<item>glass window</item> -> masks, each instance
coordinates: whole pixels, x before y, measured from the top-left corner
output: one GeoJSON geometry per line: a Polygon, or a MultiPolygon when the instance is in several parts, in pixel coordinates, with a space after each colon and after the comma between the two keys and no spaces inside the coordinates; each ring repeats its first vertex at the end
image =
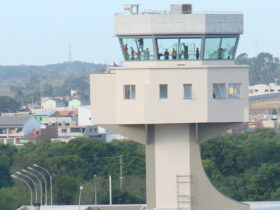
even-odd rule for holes
{"type": "Polygon", "coordinates": [[[183,85],[184,95],[184,99],[191,99],[192,97],[192,85],[190,84],[185,84],[183,85]]]}
{"type": "Polygon", "coordinates": [[[222,55],[222,59],[233,59],[233,58],[235,51],[236,42],[237,38],[222,38],[221,47],[222,55]]]}
{"type": "Polygon", "coordinates": [[[160,99],[167,99],[168,97],[168,85],[166,84],[161,84],[160,87],[160,99]]]}
{"type": "Polygon", "coordinates": [[[177,38],[158,38],[157,41],[157,58],[158,60],[162,60],[177,59],[178,53],[179,39],[177,38]]]}
{"type": "Polygon", "coordinates": [[[152,38],[144,38],[139,37],[139,38],[121,38],[124,57],[124,59],[127,61],[140,60],[154,60],[154,54],[153,43],[152,38]]]}
{"type": "Polygon", "coordinates": [[[179,39],[179,48],[178,59],[185,59],[196,60],[200,59],[201,42],[201,38],[181,38],[183,39],[179,39]]]}
{"type": "Polygon", "coordinates": [[[62,133],[67,133],[67,129],[62,129],[62,133]]]}
{"type": "Polygon", "coordinates": [[[206,37],[205,42],[204,59],[218,59],[218,49],[220,48],[220,44],[221,38],[207,38],[206,37]]]}
{"type": "Polygon", "coordinates": [[[70,132],[73,133],[81,133],[82,132],[81,128],[71,128],[70,132]]]}
{"type": "Polygon", "coordinates": [[[124,85],[124,99],[128,100],[131,99],[135,99],[135,85],[124,85]]]}
{"type": "Polygon", "coordinates": [[[213,84],[213,98],[216,99],[222,99],[226,98],[226,91],[225,84],[213,84]]]}
{"type": "Polygon", "coordinates": [[[239,83],[229,83],[228,88],[228,94],[229,98],[233,99],[237,99],[240,98],[240,90],[241,84],[239,83]]]}
{"type": "Polygon", "coordinates": [[[235,55],[235,50],[237,38],[207,38],[206,37],[205,42],[204,59],[213,59],[211,60],[218,59],[233,59],[234,53],[235,55]]]}

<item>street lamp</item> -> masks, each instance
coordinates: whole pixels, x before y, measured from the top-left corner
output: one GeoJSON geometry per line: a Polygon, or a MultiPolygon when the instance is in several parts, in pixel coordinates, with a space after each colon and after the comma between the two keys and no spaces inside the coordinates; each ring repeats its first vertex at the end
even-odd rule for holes
{"type": "Polygon", "coordinates": [[[81,197],[83,188],[83,186],[80,186],[79,200],[79,210],[80,210],[81,201],[81,197]]]}
{"type": "Polygon", "coordinates": [[[28,187],[30,191],[31,195],[31,202],[30,204],[32,207],[33,203],[33,199],[32,190],[29,184],[28,185],[28,181],[27,183],[24,179],[18,177],[13,174],[12,173],[11,177],[19,180],[25,183],[28,187]]]}
{"type": "Polygon", "coordinates": [[[33,167],[29,167],[27,168],[38,173],[43,177],[45,184],[45,205],[48,205],[47,199],[48,195],[47,190],[47,182],[45,177],[44,174],[39,171],[32,168],[33,167]]]}
{"type": "Polygon", "coordinates": [[[30,177],[18,171],[16,173],[22,176],[27,178],[34,184],[35,194],[35,198],[36,204],[38,200],[37,197],[37,187],[35,181],[30,177]]]}
{"type": "Polygon", "coordinates": [[[53,205],[53,201],[52,190],[53,192],[52,185],[52,179],[51,175],[47,169],[43,167],[36,164],[33,164],[33,166],[37,167],[43,170],[49,175],[50,181],[51,196],[51,205],[53,205]]]}
{"type": "Polygon", "coordinates": [[[22,171],[34,177],[36,177],[36,178],[38,181],[40,186],[40,190],[41,194],[40,201],[41,207],[42,205],[42,185],[41,181],[38,176],[33,173],[30,172],[25,170],[26,169],[22,169],[22,171]]]}
{"type": "Polygon", "coordinates": [[[94,184],[95,198],[95,205],[97,205],[97,188],[96,181],[97,175],[94,175],[94,184]]]}

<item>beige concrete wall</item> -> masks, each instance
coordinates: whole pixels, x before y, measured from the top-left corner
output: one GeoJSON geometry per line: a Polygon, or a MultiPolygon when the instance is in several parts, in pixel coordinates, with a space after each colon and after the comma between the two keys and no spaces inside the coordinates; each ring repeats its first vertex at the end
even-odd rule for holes
{"type": "Polygon", "coordinates": [[[172,34],[243,34],[243,14],[190,14],[186,15],[180,14],[172,14],[167,15],[161,14],[155,15],[117,15],[114,17],[115,35],[145,35],[160,34],[160,35],[173,33],[172,34]]]}
{"type": "Polygon", "coordinates": [[[239,69],[237,65],[237,68],[233,69],[233,68],[229,69],[225,68],[213,69],[209,70],[207,75],[208,79],[208,121],[211,122],[220,122],[226,119],[231,119],[231,122],[247,122],[248,120],[248,71],[243,69],[239,69]],[[241,83],[241,95],[240,99],[230,99],[228,96],[224,99],[213,99],[213,83],[226,83],[226,91],[228,94],[228,83],[241,83]]]}
{"type": "MultiPolygon", "coordinates": [[[[150,124],[173,123],[194,123],[217,122],[240,122],[247,121],[248,117],[248,110],[247,106],[248,102],[247,90],[248,68],[231,65],[218,66],[214,65],[198,65],[193,64],[193,66],[180,68],[173,65],[173,68],[163,69],[136,68],[121,68],[116,70],[114,74],[107,74],[91,75],[91,91],[92,119],[94,124],[150,124]],[[213,99],[213,83],[241,83],[241,99],[213,99]],[[136,99],[128,100],[124,100],[124,85],[136,85],[136,99]],[[183,99],[183,84],[192,84],[192,99],[183,99]],[[160,99],[159,94],[159,84],[168,84],[168,99],[160,99]]],[[[166,62],[159,62],[160,66],[166,62]]]]}
{"type": "Polygon", "coordinates": [[[108,122],[109,118],[114,124],[115,120],[115,114],[116,110],[115,101],[116,100],[115,95],[116,78],[114,74],[97,74],[93,75],[90,75],[90,97],[91,103],[92,117],[91,117],[93,124],[104,124],[104,122],[107,122],[106,124],[108,124],[108,122]]]}

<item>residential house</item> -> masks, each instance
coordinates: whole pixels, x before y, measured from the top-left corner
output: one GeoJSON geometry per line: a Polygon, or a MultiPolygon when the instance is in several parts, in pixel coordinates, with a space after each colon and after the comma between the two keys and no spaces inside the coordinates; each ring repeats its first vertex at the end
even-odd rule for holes
{"type": "Polygon", "coordinates": [[[41,125],[42,123],[42,119],[46,117],[48,117],[54,114],[56,112],[53,110],[41,110],[37,112],[33,114],[33,115],[38,122],[40,122],[41,125]]]}
{"type": "Polygon", "coordinates": [[[29,115],[25,115],[21,116],[1,116],[0,119],[0,142],[12,144],[18,144],[23,136],[31,134],[34,129],[39,131],[40,127],[40,124],[33,116],[29,115]]]}
{"type": "Polygon", "coordinates": [[[78,99],[73,99],[68,102],[68,107],[77,107],[81,106],[81,101],[78,99]]]}
{"type": "Polygon", "coordinates": [[[88,125],[92,125],[91,118],[91,111],[90,107],[79,107],[78,110],[78,124],[82,126],[82,125],[86,126],[88,125]]]}
{"type": "Polygon", "coordinates": [[[37,143],[41,141],[41,140],[55,138],[57,137],[57,130],[55,126],[46,126],[44,127],[40,127],[42,128],[38,131],[35,129],[33,129],[32,133],[28,135],[23,136],[21,141],[24,142],[30,142],[37,143]]]}
{"type": "Polygon", "coordinates": [[[53,110],[57,108],[64,107],[66,106],[66,100],[63,99],[65,98],[42,98],[41,103],[41,105],[42,109],[49,110],[53,110]]]}

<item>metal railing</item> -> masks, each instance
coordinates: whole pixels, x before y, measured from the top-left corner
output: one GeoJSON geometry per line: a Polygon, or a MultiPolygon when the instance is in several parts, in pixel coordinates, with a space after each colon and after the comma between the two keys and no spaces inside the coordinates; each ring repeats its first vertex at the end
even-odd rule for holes
{"type": "MultiPolygon", "coordinates": [[[[143,10],[138,14],[132,14],[128,12],[123,12],[115,13],[115,16],[122,15],[166,15],[175,14],[170,11],[164,10],[143,10]]],[[[243,12],[241,11],[193,11],[190,13],[187,14],[243,14],[243,12]]]]}

